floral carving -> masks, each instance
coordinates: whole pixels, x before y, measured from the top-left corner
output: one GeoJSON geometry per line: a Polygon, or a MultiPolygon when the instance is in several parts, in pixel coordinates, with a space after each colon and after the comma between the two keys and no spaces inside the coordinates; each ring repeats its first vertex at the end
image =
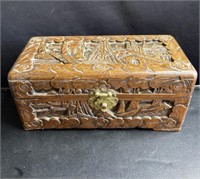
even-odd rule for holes
{"type": "Polygon", "coordinates": [[[181,91],[180,90],[183,92],[185,92],[187,89],[186,83],[182,80],[176,80],[175,82],[174,80],[170,86],[170,89],[176,93],[181,91]]]}

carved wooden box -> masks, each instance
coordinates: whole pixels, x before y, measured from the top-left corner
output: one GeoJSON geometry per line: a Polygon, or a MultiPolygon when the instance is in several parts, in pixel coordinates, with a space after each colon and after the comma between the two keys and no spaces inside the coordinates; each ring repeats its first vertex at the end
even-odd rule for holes
{"type": "Polygon", "coordinates": [[[27,130],[37,129],[64,128],[148,128],[155,130],[168,131],[179,131],[183,123],[188,107],[197,77],[197,73],[176,41],[172,36],[166,35],[134,35],[132,36],[75,36],[35,37],[31,38],[9,73],[8,78],[10,87],[16,103],[23,126],[27,130]]]}

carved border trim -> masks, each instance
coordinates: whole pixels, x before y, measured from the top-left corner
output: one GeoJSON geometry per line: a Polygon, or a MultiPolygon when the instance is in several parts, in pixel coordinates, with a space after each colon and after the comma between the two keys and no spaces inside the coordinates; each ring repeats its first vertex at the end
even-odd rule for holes
{"type": "Polygon", "coordinates": [[[182,78],[178,76],[171,79],[169,77],[157,76],[150,76],[146,78],[131,77],[123,80],[118,79],[100,80],[83,80],[79,79],[75,80],[58,81],[54,80],[48,81],[32,81],[24,80],[26,81],[9,82],[10,86],[16,98],[28,98],[37,97],[42,98],[46,97],[64,95],[62,96],[73,95],[88,95],[90,90],[96,89],[98,85],[101,85],[102,81],[106,85],[111,87],[111,88],[118,92],[118,95],[132,95],[130,94],[137,95],[152,95],[150,96],[157,95],[167,95],[171,96],[172,94],[177,95],[189,95],[194,85],[195,80],[190,78],[186,78],[182,79],[182,78]]]}

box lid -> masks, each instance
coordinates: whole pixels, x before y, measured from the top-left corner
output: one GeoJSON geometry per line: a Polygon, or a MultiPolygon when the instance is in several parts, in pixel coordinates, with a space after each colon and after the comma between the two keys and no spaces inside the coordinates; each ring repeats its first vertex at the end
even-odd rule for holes
{"type": "Polygon", "coordinates": [[[196,78],[197,74],[194,68],[174,38],[169,35],[128,35],[124,36],[70,36],[36,37],[31,38],[10,71],[8,77],[9,81],[20,80],[48,80],[52,79],[57,80],[62,80],[78,78],[85,79],[121,78],[129,77],[135,75],[150,75],[159,74],[178,75],[185,74],[196,78]]]}

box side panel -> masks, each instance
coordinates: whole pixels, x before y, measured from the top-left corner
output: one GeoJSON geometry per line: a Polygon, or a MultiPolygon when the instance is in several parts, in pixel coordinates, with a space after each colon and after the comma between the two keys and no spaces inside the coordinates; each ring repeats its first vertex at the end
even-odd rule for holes
{"type": "Polygon", "coordinates": [[[68,96],[64,97],[66,98],[44,99],[16,100],[19,111],[20,116],[23,122],[25,129],[37,129],[60,128],[133,128],[137,127],[144,128],[150,128],[155,130],[159,130],[174,131],[179,130],[182,124],[183,119],[186,113],[187,108],[188,98],[176,99],[172,98],[158,99],[158,97],[152,97],[147,100],[147,96],[127,96],[119,95],[118,98],[119,100],[117,105],[112,109],[104,112],[96,110],[90,106],[89,101],[89,96],[77,96],[76,100],[68,96]]]}
{"type": "MultiPolygon", "coordinates": [[[[15,96],[17,97],[17,103],[20,115],[22,119],[25,129],[29,130],[33,129],[64,128],[133,128],[137,127],[142,128],[150,128],[155,130],[168,131],[176,131],[180,130],[186,114],[191,97],[195,82],[194,78],[186,76],[174,76],[173,78],[169,78],[169,76],[154,76],[138,77],[134,76],[128,79],[105,79],[100,81],[96,80],[86,81],[71,81],[68,83],[55,81],[39,83],[35,83],[28,81],[19,82],[16,84],[10,84],[14,89],[15,96]],[[101,92],[103,89],[103,95],[111,90],[115,92],[117,100],[117,103],[111,108],[105,111],[97,109],[90,103],[91,98],[91,92],[96,91],[101,92]],[[20,89],[21,90],[19,94],[15,93],[20,89]]],[[[102,99],[104,103],[110,104],[113,100],[107,96],[106,98],[99,97],[94,100],[102,99]]]]}

